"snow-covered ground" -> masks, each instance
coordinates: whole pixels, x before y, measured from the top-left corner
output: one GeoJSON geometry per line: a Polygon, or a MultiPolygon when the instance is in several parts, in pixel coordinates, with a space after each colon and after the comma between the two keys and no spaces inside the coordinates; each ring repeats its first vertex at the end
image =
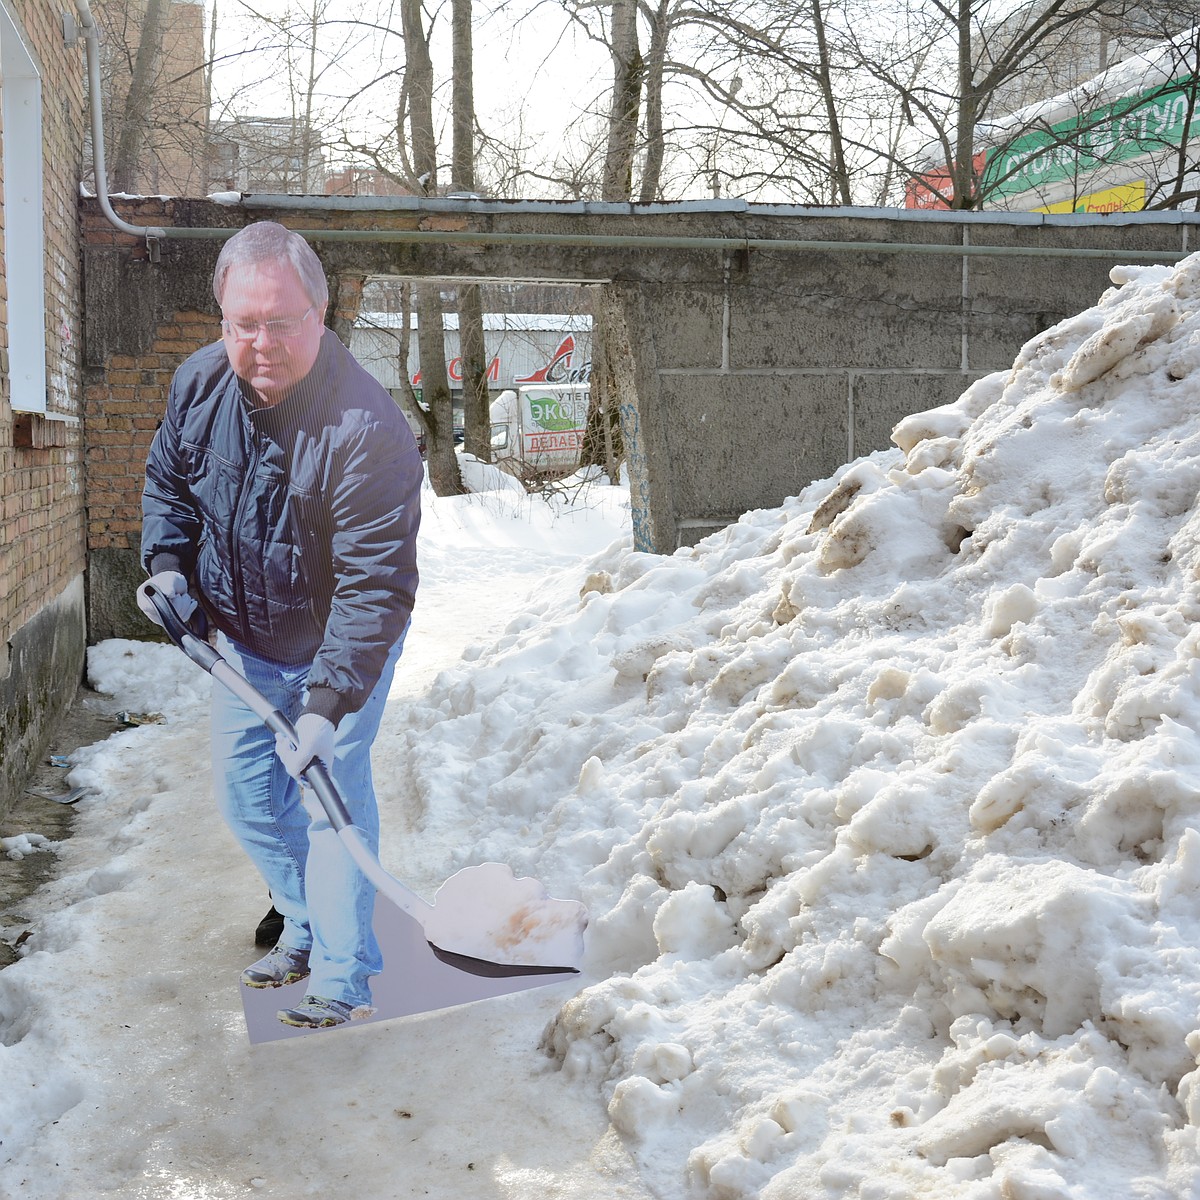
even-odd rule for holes
{"type": "Polygon", "coordinates": [[[427,893],[455,867],[496,858],[589,905],[593,917],[583,978],[473,1006],[250,1047],[235,984],[264,895],[210,810],[203,676],[170,647],[107,643],[91,651],[93,686],[169,717],[79,753],[69,782],[93,786],[22,961],[0,974],[0,1192],[25,1197],[437,1196],[748,1200],[1141,1200],[1200,1197],[1200,507],[1200,255],[1176,268],[1122,269],[1099,305],[1030,341],[1011,370],[979,382],[956,403],[902,422],[893,449],[853,463],[803,494],[668,558],[631,551],[621,489],[592,487],[568,511],[500,492],[429,504],[418,615],[377,749],[386,866],[427,893]]]}

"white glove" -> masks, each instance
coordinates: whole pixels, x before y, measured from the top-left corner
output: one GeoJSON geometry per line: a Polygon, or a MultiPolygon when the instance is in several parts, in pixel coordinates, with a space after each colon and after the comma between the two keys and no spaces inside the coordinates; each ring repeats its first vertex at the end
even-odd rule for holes
{"type": "Polygon", "coordinates": [[[162,593],[170,602],[179,619],[186,623],[196,609],[196,602],[188,593],[187,581],[183,575],[175,571],[163,571],[147,580],[137,589],[136,598],[139,609],[156,625],[162,626],[162,621],[158,612],[145,590],[148,586],[152,586],[162,593]]]}
{"type": "Polygon", "coordinates": [[[334,755],[335,727],[328,719],[316,713],[309,712],[301,714],[295,723],[296,738],[294,742],[281,734],[276,734],[276,754],[290,776],[298,780],[314,760],[319,760],[328,768],[332,763],[334,755]]]}

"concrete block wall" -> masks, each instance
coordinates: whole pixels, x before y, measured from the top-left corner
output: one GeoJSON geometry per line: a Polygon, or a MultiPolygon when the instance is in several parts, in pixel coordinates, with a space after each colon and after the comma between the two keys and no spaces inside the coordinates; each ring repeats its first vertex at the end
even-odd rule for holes
{"type": "Polygon", "coordinates": [[[8,0],[6,7],[39,71],[42,85],[43,193],[45,254],[46,412],[34,414],[13,411],[9,386],[8,312],[27,300],[8,291],[6,265],[0,258],[0,818],[5,812],[49,738],[53,725],[69,704],[82,677],[85,651],[84,594],[85,554],[82,410],[80,401],[81,259],[77,206],[85,120],[83,47],[65,45],[61,6],[41,0],[8,0]]]}
{"type": "Polygon", "coordinates": [[[841,242],[837,251],[758,250],[727,255],[723,281],[702,294],[676,284],[611,285],[605,312],[641,361],[638,371],[626,371],[620,406],[627,448],[640,442],[647,466],[633,492],[638,545],[665,553],[697,541],[751,509],[774,506],[856,457],[891,446],[890,432],[905,415],[951,402],[982,375],[1007,368],[1029,337],[1098,300],[1109,284],[1108,272],[1129,250],[1177,257],[1188,248],[1189,224],[1006,224],[972,213],[966,222],[915,222],[846,216],[788,222],[805,240],[841,242]],[[1095,257],[858,251],[861,242],[1058,250],[1111,247],[1112,254],[1095,257]]]}

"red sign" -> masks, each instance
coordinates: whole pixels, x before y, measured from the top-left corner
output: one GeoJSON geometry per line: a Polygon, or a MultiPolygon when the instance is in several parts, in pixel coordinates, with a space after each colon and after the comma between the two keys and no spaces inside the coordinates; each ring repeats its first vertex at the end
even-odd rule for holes
{"type": "Polygon", "coordinates": [[[573,335],[567,334],[562,341],[546,365],[527,377],[516,377],[515,382],[519,384],[534,383],[552,383],[567,382],[567,373],[570,368],[575,346],[573,335]]]}
{"type": "Polygon", "coordinates": [[[525,437],[526,444],[525,449],[526,455],[545,452],[560,451],[577,451],[582,447],[584,430],[570,430],[561,432],[549,432],[527,433],[525,437]]]}
{"type": "MultiPolygon", "coordinates": [[[[953,196],[953,179],[949,166],[942,168],[926,171],[908,181],[906,185],[905,204],[906,209],[949,209],[948,197],[953,196]]],[[[972,167],[975,177],[981,177],[987,157],[987,151],[982,151],[973,156],[972,167]]]]}
{"type": "MultiPolygon", "coordinates": [[[[460,384],[463,380],[462,360],[461,356],[457,356],[448,361],[447,369],[450,380],[460,384]]],[[[495,356],[488,366],[486,374],[489,381],[494,383],[499,381],[500,364],[499,356],[495,356]]]]}
{"type": "MultiPolygon", "coordinates": [[[[529,376],[514,378],[516,384],[549,383],[563,383],[575,380],[586,380],[590,363],[585,363],[583,369],[572,371],[572,362],[576,347],[574,336],[568,333],[562,340],[545,365],[529,376]]],[[[461,355],[448,360],[447,369],[449,380],[460,385],[463,380],[461,355]]],[[[499,382],[501,368],[500,357],[496,355],[488,365],[487,378],[491,383],[499,382]]],[[[412,384],[417,387],[422,380],[419,368],[412,378],[412,384]]]]}

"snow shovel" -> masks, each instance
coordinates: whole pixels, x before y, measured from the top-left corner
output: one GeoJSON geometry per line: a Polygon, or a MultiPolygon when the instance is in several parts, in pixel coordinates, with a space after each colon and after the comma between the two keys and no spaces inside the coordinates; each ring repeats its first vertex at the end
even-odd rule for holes
{"type": "MultiPolygon", "coordinates": [[[[304,770],[304,781],[313,790],[346,851],[372,885],[420,925],[433,953],[443,962],[474,975],[494,978],[573,972],[579,972],[588,913],[580,902],[551,898],[537,879],[516,877],[509,866],[492,862],[461,869],[439,887],[432,905],[387,872],[367,845],[364,833],[353,822],[325,766],[316,760],[304,770]]],[[[272,732],[295,740],[293,724],[213,648],[189,629],[160,590],[147,584],[145,591],[159,614],[169,638],[188,657],[245,702],[272,732]]]]}

